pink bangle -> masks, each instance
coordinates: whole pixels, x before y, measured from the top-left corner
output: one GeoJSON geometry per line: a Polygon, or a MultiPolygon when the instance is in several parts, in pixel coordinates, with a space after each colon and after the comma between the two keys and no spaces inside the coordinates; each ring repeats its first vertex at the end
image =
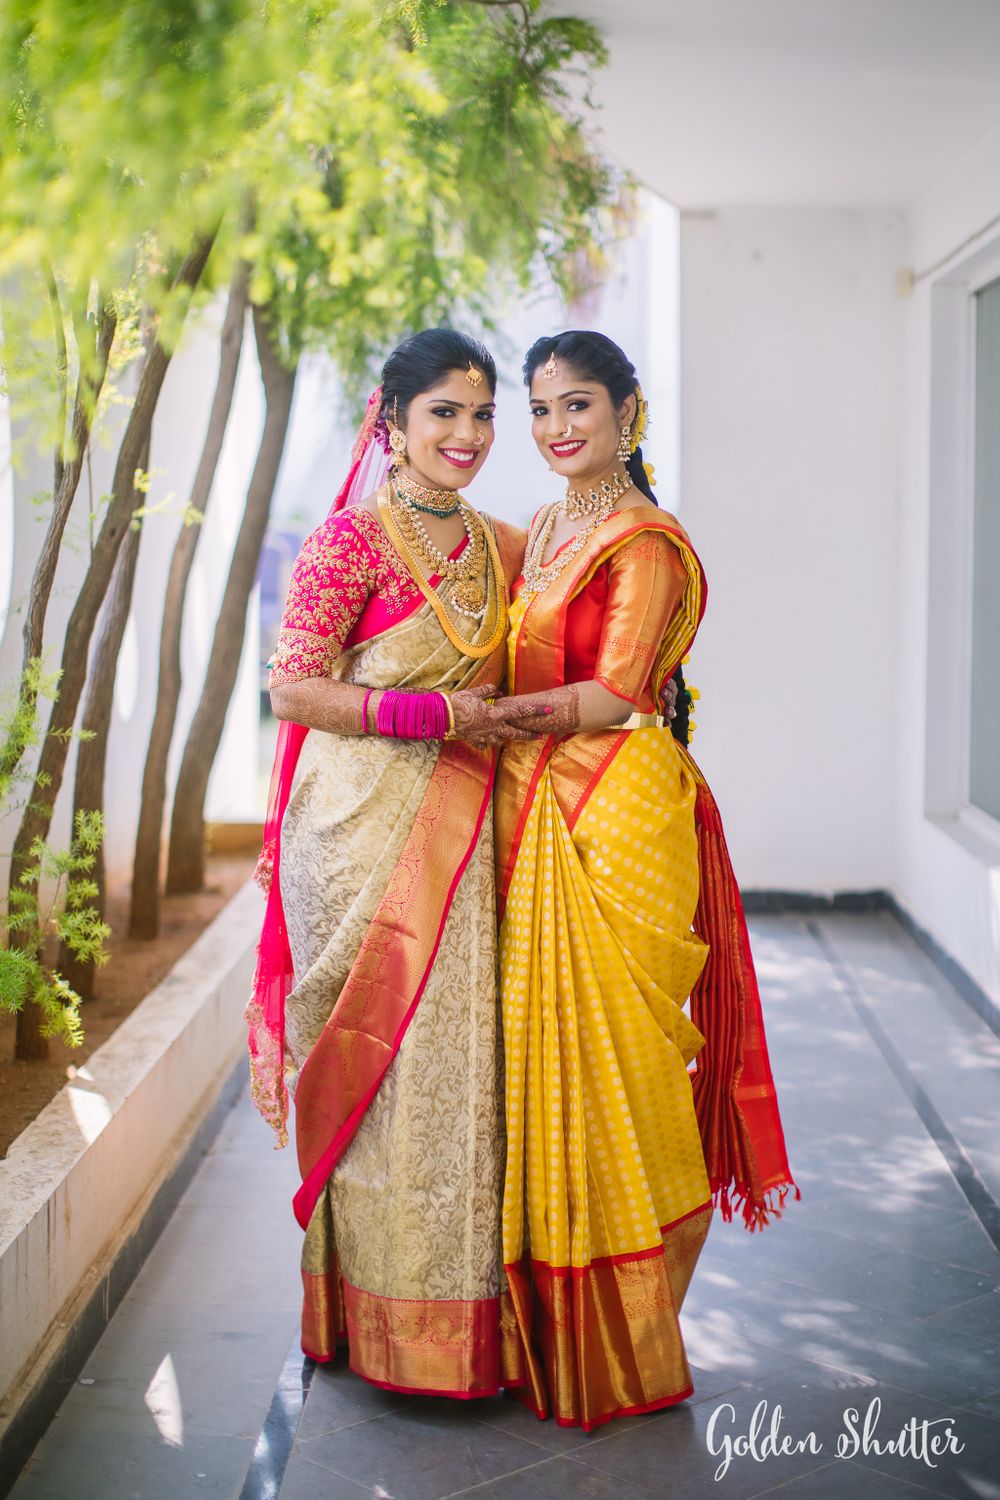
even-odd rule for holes
{"type": "Polygon", "coordinates": [[[449,723],[446,701],[439,692],[407,693],[394,690],[384,690],[380,699],[377,711],[377,732],[384,736],[409,739],[444,739],[448,733],[449,723]]]}
{"type": "Polygon", "coordinates": [[[368,728],[368,706],[370,698],[375,690],[370,687],[366,692],[362,704],[362,734],[367,735],[369,731],[368,728]]]}

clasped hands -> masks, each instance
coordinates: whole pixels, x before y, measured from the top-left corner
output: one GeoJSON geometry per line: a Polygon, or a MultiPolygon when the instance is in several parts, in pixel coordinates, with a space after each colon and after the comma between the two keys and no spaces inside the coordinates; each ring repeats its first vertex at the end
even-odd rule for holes
{"type": "MultiPolygon", "coordinates": [[[[454,713],[456,737],[477,745],[492,745],[574,733],[580,726],[580,697],[578,684],[572,684],[537,693],[504,697],[496,684],[484,684],[476,687],[453,692],[450,697],[454,713]]],[[[662,691],[667,719],[675,717],[676,684],[670,678],[662,691]]]]}

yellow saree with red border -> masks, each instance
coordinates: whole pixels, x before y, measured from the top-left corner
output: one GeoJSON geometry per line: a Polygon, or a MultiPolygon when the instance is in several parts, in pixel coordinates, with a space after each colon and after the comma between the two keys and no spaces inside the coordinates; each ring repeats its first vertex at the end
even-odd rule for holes
{"type": "MultiPolygon", "coordinates": [[[[503,1210],[504,1370],[539,1415],[589,1429],[620,1415],[647,1411],[685,1399],[693,1390],[678,1315],[716,1204],[730,1218],[734,1189],[750,1227],[780,1209],[769,1194],[792,1187],[767,1058],[745,925],[714,804],[694,761],[664,727],[577,734],[504,747],[495,794],[507,1146],[503,1210]]],[[[507,691],[538,692],[564,683],[572,605],[600,569],[611,579],[594,677],[641,709],[651,708],[694,638],[705,604],[704,574],[685,534],[673,517],[644,508],[621,511],[599,526],[578,557],[540,593],[512,604],[507,691]]]]}

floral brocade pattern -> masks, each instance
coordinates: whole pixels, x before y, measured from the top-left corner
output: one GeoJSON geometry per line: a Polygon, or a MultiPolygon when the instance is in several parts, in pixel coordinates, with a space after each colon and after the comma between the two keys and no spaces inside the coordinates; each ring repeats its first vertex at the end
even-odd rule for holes
{"type": "MultiPolygon", "coordinates": [[[[496,986],[496,936],[491,819],[487,818],[455,891],[425,988],[399,1048],[313,1212],[303,1250],[303,1271],[323,1276],[337,1256],[345,1284],[382,1298],[436,1301],[493,1299],[498,1295],[499,1225],[503,1159],[500,1032],[496,986]]],[[[289,1087],[327,1025],[407,845],[415,820],[435,792],[431,784],[440,751],[438,743],[314,734],[306,739],[282,828],[281,887],[296,980],[285,1007],[289,1087]]],[[[332,667],[335,678],[377,686],[401,684],[419,691],[467,686],[480,664],[457,654],[426,603],[387,633],[347,648],[332,667]]]]}

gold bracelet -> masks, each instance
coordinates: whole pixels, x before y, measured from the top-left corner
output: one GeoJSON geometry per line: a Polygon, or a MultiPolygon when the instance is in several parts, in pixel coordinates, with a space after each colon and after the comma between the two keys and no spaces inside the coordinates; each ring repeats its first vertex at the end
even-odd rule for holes
{"type": "Polygon", "coordinates": [[[446,691],[441,691],[440,696],[444,699],[448,720],[449,727],[447,732],[444,736],[445,740],[453,740],[457,738],[455,715],[450,693],[446,691]]]}

